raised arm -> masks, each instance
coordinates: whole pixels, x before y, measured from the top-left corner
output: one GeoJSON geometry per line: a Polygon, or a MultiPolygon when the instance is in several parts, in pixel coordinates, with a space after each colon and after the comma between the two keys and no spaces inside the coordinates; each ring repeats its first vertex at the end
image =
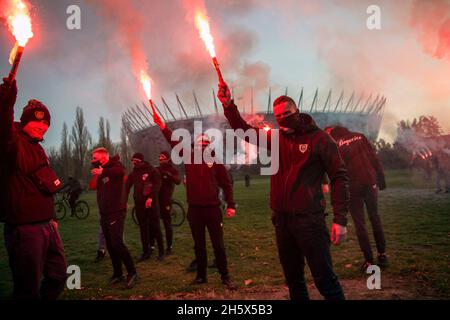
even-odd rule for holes
{"type": "Polygon", "coordinates": [[[6,149],[5,149],[12,138],[14,121],[14,106],[16,101],[17,95],[17,85],[15,80],[11,83],[6,77],[0,87],[0,147],[2,154],[6,149]]]}
{"type": "MultiPolygon", "coordinates": [[[[267,148],[270,149],[271,137],[272,129],[267,131],[260,128],[254,127],[248,124],[241,116],[237,107],[231,97],[230,91],[227,85],[225,83],[219,84],[218,97],[221,102],[223,106],[224,114],[233,130],[243,129],[241,130],[245,131],[250,129],[256,131],[257,135],[257,145],[260,146],[260,141],[259,137],[260,133],[266,134],[267,140],[267,148]]],[[[246,140],[248,142],[252,142],[247,140],[246,140]]]]}

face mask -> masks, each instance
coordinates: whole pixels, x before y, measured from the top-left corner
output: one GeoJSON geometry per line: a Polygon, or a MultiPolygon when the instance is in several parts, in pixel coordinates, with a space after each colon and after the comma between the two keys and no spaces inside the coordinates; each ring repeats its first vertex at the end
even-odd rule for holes
{"type": "Polygon", "coordinates": [[[91,167],[94,168],[98,168],[102,165],[101,164],[100,160],[98,160],[94,162],[91,162],[91,167]]]}
{"type": "Polygon", "coordinates": [[[290,131],[295,130],[299,128],[301,124],[298,117],[298,113],[297,113],[287,117],[279,119],[277,119],[277,121],[280,127],[288,129],[292,129],[288,131],[290,131]]]}

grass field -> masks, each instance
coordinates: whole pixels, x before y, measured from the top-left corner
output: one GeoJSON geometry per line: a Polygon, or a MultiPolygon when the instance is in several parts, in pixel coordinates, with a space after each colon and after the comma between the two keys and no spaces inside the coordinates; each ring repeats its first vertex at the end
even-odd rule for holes
{"type": "MultiPolygon", "coordinates": [[[[87,220],[82,221],[68,217],[60,222],[60,231],[65,247],[68,264],[81,266],[82,290],[65,290],[61,299],[220,299],[224,298],[241,299],[287,299],[287,293],[277,253],[268,205],[269,179],[253,179],[251,188],[245,188],[243,181],[235,181],[235,198],[239,206],[236,218],[225,221],[225,240],[231,273],[240,288],[237,292],[229,293],[220,286],[220,278],[215,269],[209,269],[209,283],[200,287],[193,287],[189,285],[195,274],[184,272],[193,257],[193,244],[187,222],[174,230],[174,254],[161,263],[154,258],[137,266],[140,279],[135,288],[130,290],[108,288],[107,281],[112,272],[109,258],[98,264],[94,263],[98,227],[95,194],[91,193],[82,197],[91,204],[91,214],[87,220]],[[251,284],[245,285],[244,280],[251,280],[251,284]]],[[[380,213],[384,224],[391,266],[382,275],[382,290],[368,290],[366,286],[366,275],[359,273],[362,258],[350,219],[348,240],[344,245],[332,248],[335,270],[343,284],[347,297],[353,299],[427,299],[431,298],[450,299],[450,194],[435,195],[431,181],[426,181],[417,173],[413,174],[405,171],[387,172],[388,189],[380,193],[380,213]]],[[[12,290],[12,283],[5,250],[3,244],[0,248],[0,299],[10,299],[12,290]]],[[[125,239],[133,257],[137,258],[141,252],[138,229],[128,215],[125,232],[125,239]]],[[[176,189],[175,199],[185,200],[183,187],[176,189]]],[[[311,281],[312,297],[318,298],[311,281]]],[[[208,246],[209,261],[212,261],[212,249],[208,246]]],[[[327,218],[331,224],[331,215],[327,218]]]]}

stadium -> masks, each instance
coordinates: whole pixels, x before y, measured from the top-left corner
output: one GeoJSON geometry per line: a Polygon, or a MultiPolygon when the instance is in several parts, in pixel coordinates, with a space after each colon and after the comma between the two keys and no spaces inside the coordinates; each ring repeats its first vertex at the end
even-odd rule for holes
{"type": "MultiPolygon", "coordinates": [[[[358,96],[354,93],[345,98],[343,91],[332,103],[332,90],[328,91],[327,95],[321,95],[318,88],[310,99],[305,99],[303,88],[299,94],[298,103],[299,109],[303,112],[312,115],[319,127],[324,128],[329,125],[339,124],[347,127],[351,130],[364,133],[370,140],[375,141],[378,136],[387,99],[381,95],[365,97],[362,95],[358,96]]],[[[142,152],[151,163],[157,164],[159,153],[164,150],[169,150],[169,146],[158,128],[152,121],[152,114],[147,102],[129,108],[122,116],[122,121],[126,129],[129,140],[133,150],[142,152]]],[[[223,130],[229,128],[228,122],[221,112],[221,108],[213,90],[214,112],[205,115],[201,110],[208,110],[200,105],[197,95],[193,92],[194,107],[185,105],[176,94],[177,107],[170,106],[162,96],[161,98],[162,105],[155,105],[157,111],[171,129],[184,128],[193,133],[195,121],[202,121],[203,130],[214,127],[223,130]]],[[[254,106],[253,91],[251,93],[249,107],[246,111],[245,105],[240,111],[243,118],[255,127],[262,127],[266,126],[277,127],[272,108],[272,91],[269,87],[267,99],[267,110],[262,112],[254,106]]],[[[242,97],[235,96],[233,92],[237,105],[241,108],[242,97]]],[[[238,154],[243,150],[236,150],[238,154]]]]}

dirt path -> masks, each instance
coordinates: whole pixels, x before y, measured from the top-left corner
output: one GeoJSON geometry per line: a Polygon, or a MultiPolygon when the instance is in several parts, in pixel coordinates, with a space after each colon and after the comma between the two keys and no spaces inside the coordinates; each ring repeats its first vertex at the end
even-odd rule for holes
{"type": "MultiPolygon", "coordinates": [[[[364,278],[348,280],[340,280],[348,300],[393,300],[436,299],[440,298],[425,284],[415,279],[396,277],[389,275],[382,278],[382,288],[379,290],[368,290],[364,278]]],[[[135,300],[145,300],[149,299],[164,300],[258,300],[284,300],[288,299],[288,291],[286,286],[251,286],[242,288],[235,292],[222,291],[218,292],[212,289],[200,289],[194,292],[182,292],[170,295],[165,294],[157,295],[153,297],[135,296],[131,296],[130,299],[135,300]]],[[[308,284],[311,299],[317,300],[322,299],[319,293],[312,282],[308,284]]],[[[104,297],[107,298],[114,299],[113,297],[104,297]]]]}

